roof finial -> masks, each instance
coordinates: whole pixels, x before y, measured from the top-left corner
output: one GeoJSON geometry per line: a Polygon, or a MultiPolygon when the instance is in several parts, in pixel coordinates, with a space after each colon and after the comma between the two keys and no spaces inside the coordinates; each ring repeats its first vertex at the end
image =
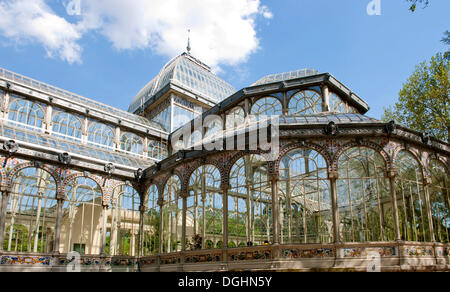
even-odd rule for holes
{"type": "Polygon", "coordinates": [[[188,29],[188,43],[187,48],[187,52],[190,56],[191,49],[190,42],[190,29],[188,29]]]}

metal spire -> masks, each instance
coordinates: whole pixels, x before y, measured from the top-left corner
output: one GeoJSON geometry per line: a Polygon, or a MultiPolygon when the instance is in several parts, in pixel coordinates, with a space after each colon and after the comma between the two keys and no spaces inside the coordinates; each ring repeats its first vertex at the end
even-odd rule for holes
{"type": "Polygon", "coordinates": [[[190,56],[191,49],[190,42],[190,29],[188,29],[188,43],[187,48],[187,52],[190,56]]]}

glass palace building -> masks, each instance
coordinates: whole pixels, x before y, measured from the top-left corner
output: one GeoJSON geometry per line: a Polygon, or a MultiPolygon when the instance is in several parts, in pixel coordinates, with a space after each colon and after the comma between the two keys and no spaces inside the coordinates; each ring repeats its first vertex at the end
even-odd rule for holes
{"type": "Polygon", "coordinates": [[[187,52],[170,61],[135,97],[127,112],[0,68],[0,191],[0,271],[67,271],[78,259],[82,271],[365,271],[376,262],[382,271],[450,270],[450,181],[450,144],[394,123],[387,123],[368,117],[369,105],[330,74],[308,69],[267,76],[239,91],[212,73],[210,68],[187,52]],[[262,122],[262,117],[271,117],[267,131],[270,140],[279,137],[278,151],[274,157],[263,147],[249,143],[254,123],[262,122]],[[208,140],[224,144],[225,138],[229,141],[243,140],[244,148],[210,150],[196,143],[208,140]],[[186,128],[193,134],[188,137],[178,135],[186,128]],[[220,117],[222,122],[209,120],[210,116],[220,117]]]}

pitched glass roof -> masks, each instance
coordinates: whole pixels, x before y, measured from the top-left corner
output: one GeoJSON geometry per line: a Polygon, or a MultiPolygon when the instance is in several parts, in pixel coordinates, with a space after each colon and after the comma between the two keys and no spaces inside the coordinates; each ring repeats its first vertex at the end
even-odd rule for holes
{"type": "Polygon", "coordinates": [[[207,99],[212,102],[217,103],[237,92],[234,87],[214,74],[209,67],[188,54],[184,53],[183,54],[171,60],[152,81],[149,82],[136,96],[129,108],[129,112],[134,112],[142,106],[156,94],[170,83],[175,84],[207,99]]]}
{"type": "Polygon", "coordinates": [[[251,85],[251,86],[255,86],[267,84],[294,79],[310,76],[315,75],[317,75],[319,72],[313,69],[301,69],[299,70],[276,74],[267,75],[251,85]]]}
{"type": "Polygon", "coordinates": [[[3,77],[9,80],[38,90],[64,98],[71,102],[82,104],[88,108],[92,108],[115,116],[122,119],[131,121],[139,124],[145,126],[156,129],[163,132],[165,130],[157,123],[150,121],[145,118],[133,114],[123,110],[118,109],[91,99],[86,98],[81,96],[53,86],[32,79],[10,71],[0,68],[0,77],[3,77]]]}
{"type": "Polygon", "coordinates": [[[83,145],[79,142],[60,139],[39,133],[27,130],[23,128],[5,124],[0,126],[0,137],[11,139],[48,148],[54,149],[99,160],[116,165],[120,165],[133,168],[150,167],[154,163],[136,157],[132,155],[110,151],[103,148],[87,145],[83,145]]]}
{"type": "Polygon", "coordinates": [[[333,122],[336,124],[351,124],[380,123],[384,123],[376,119],[360,114],[330,114],[322,113],[322,114],[294,116],[280,116],[279,121],[280,125],[303,125],[326,124],[333,122]]]}

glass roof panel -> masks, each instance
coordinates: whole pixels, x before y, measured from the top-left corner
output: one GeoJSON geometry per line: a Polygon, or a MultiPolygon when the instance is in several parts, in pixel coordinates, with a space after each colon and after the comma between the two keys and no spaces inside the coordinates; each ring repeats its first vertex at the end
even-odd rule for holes
{"type": "Polygon", "coordinates": [[[299,70],[293,71],[279,74],[275,74],[267,75],[251,85],[251,86],[255,86],[278,82],[305,77],[314,75],[318,75],[318,71],[311,69],[301,69],[299,70]]]}
{"type": "Polygon", "coordinates": [[[56,138],[47,138],[41,134],[32,133],[22,129],[17,129],[16,127],[9,125],[0,125],[0,136],[32,144],[68,152],[108,162],[125,166],[139,168],[152,166],[150,165],[154,164],[150,161],[132,159],[130,156],[128,159],[127,154],[110,153],[112,152],[102,149],[96,149],[94,147],[74,142],[69,142],[61,141],[56,138]]]}

